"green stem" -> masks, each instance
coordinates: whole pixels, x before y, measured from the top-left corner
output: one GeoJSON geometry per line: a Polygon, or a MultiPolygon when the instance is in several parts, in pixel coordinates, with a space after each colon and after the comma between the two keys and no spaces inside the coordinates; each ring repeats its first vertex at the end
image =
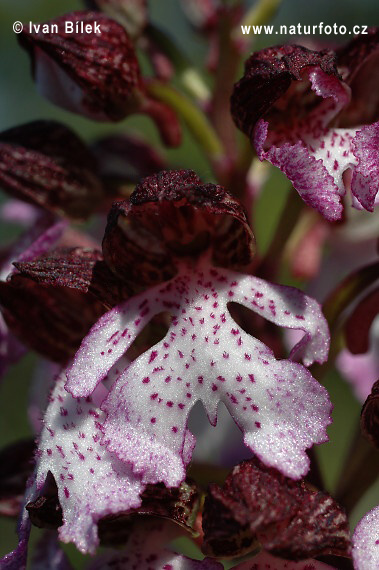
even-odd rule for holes
{"type": "Polygon", "coordinates": [[[363,436],[358,428],[354,439],[343,467],[337,487],[336,497],[337,501],[343,505],[349,514],[352,511],[360,499],[376,480],[379,469],[379,452],[363,436]]]}
{"type": "Polygon", "coordinates": [[[161,29],[150,23],[146,29],[146,33],[153,42],[158,45],[164,54],[168,56],[175,69],[179,81],[189,94],[194,97],[199,101],[204,103],[210,100],[210,92],[209,88],[201,75],[187,56],[181,51],[173,40],[161,29]]]}
{"type": "Polygon", "coordinates": [[[165,103],[171,107],[184,121],[194,138],[203,149],[213,166],[221,161],[223,157],[223,149],[217,134],[203,112],[188,98],[170,86],[157,81],[151,81],[146,86],[148,94],[155,99],[165,103]]]}
{"type": "Polygon", "coordinates": [[[259,273],[268,279],[273,279],[277,274],[287,242],[292,233],[302,211],[304,206],[303,202],[296,191],[290,187],[286,202],[283,209],[272,240],[270,245],[260,265],[259,273]]]}
{"type": "Polygon", "coordinates": [[[232,163],[237,159],[236,129],[230,113],[230,100],[240,61],[240,53],[232,39],[232,25],[227,13],[220,20],[218,28],[218,63],[215,73],[215,82],[214,86],[210,112],[212,122],[223,144],[226,153],[232,163]]]}
{"type": "Polygon", "coordinates": [[[262,25],[270,21],[275,15],[280,5],[282,0],[260,0],[250,8],[240,23],[235,28],[233,32],[233,39],[241,39],[241,26],[257,26],[262,25]]]}

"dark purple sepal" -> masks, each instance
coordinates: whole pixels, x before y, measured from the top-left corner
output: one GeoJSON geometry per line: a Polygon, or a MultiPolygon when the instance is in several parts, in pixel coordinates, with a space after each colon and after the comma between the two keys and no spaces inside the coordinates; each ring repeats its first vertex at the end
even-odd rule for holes
{"type": "Polygon", "coordinates": [[[362,408],[360,424],[362,433],[370,442],[374,446],[379,449],[379,379],[373,386],[370,394],[366,400],[362,408]]]}
{"type": "Polygon", "coordinates": [[[191,169],[179,171],[164,171],[145,179],[136,188],[130,198],[130,202],[120,202],[115,204],[110,212],[103,242],[104,259],[113,271],[123,279],[134,281],[142,285],[152,285],[171,278],[175,275],[177,260],[184,257],[196,258],[208,249],[212,247],[212,262],[217,266],[240,268],[248,266],[253,258],[254,250],[254,238],[243,209],[239,202],[220,186],[212,184],[204,184],[191,169]]]}
{"type": "Polygon", "coordinates": [[[40,285],[77,290],[83,293],[90,293],[108,309],[125,300],[133,294],[133,289],[115,277],[104,262],[101,252],[96,250],[76,247],[77,248],[59,248],[53,251],[48,255],[29,262],[14,264],[20,274],[32,280],[40,285]]]}
{"type": "Polygon", "coordinates": [[[349,555],[350,545],[348,522],[345,513],[329,495],[308,488],[304,482],[295,481],[283,475],[275,469],[264,466],[257,458],[242,463],[234,468],[222,488],[217,485],[211,485],[205,502],[203,517],[204,541],[204,552],[216,556],[235,556],[254,548],[258,540],[264,549],[280,557],[293,560],[305,559],[323,554],[349,555]]]}
{"type": "Polygon", "coordinates": [[[77,135],[65,126],[53,121],[35,121],[0,133],[0,187],[14,197],[49,210],[75,218],[86,218],[94,211],[102,196],[102,188],[100,180],[96,175],[95,160],[89,150],[77,135]]]}
{"type": "Polygon", "coordinates": [[[302,81],[302,74],[307,68],[317,67],[327,74],[338,78],[340,77],[336,66],[336,55],[330,50],[314,51],[298,45],[285,45],[270,47],[254,53],[245,63],[245,73],[241,80],[235,84],[231,100],[231,111],[234,120],[239,129],[252,138],[257,121],[272,110],[270,118],[275,122],[280,118],[280,110],[277,118],[274,107],[277,100],[286,95],[286,122],[290,120],[292,115],[298,119],[300,114],[309,111],[318,98],[313,94],[307,92],[306,105],[300,103],[305,93],[296,87],[296,83],[302,81]]]}
{"type": "Polygon", "coordinates": [[[66,363],[68,359],[74,355],[81,342],[91,327],[106,310],[106,307],[93,296],[74,289],[40,285],[28,277],[18,274],[13,274],[8,282],[0,282],[0,302],[4,318],[11,332],[29,347],[51,360],[61,363],[66,363]]]}

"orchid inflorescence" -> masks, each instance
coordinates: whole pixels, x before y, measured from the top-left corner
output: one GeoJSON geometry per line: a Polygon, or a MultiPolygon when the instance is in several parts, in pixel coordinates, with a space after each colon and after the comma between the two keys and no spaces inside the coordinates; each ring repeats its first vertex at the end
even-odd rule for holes
{"type": "Polygon", "coordinates": [[[365,225],[374,214],[379,186],[377,64],[379,53],[379,32],[373,29],[340,48],[313,50],[298,44],[269,47],[248,56],[242,78],[237,81],[239,64],[246,58],[248,45],[235,32],[246,17],[242,3],[185,1],[182,7],[193,25],[211,44],[207,65],[215,83],[212,91],[174,42],[151,22],[145,0],[90,0],[85,11],[66,14],[50,22],[58,25],[58,34],[25,28],[19,39],[31,59],[34,80],[41,93],[59,106],[98,121],[118,121],[140,112],[151,118],[167,148],[181,145],[183,121],[211,168],[207,183],[189,168],[174,169],[158,147],[132,132],[110,135],[88,146],[74,131],[55,121],[35,121],[0,133],[0,186],[12,198],[2,207],[1,216],[24,227],[20,237],[0,254],[0,374],[5,374],[30,348],[40,356],[33,375],[29,415],[35,439],[11,445],[0,453],[4,466],[0,479],[0,515],[18,518],[19,545],[0,560],[0,569],[25,569],[31,524],[43,529],[30,557],[32,568],[72,569],[73,565],[61,543],[73,543],[80,553],[93,555],[86,569],[182,570],[235,568],[239,570],[353,568],[365,570],[379,567],[379,506],[364,516],[351,537],[348,515],[375,478],[379,463],[375,448],[379,448],[378,359],[375,349],[378,336],[379,297],[377,287],[379,265],[375,248],[376,228],[367,236],[365,225]],[[349,453],[346,470],[332,496],[328,491],[313,445],[327,442],[333,404],[323,382],[326,371],[335,364],[363,404],[359,434],[349,453]],[[279,168],[294,185],[265,256],[256,242],[250,222],[269,174],[268,162],[279,168]],[[66,33],[65,21],[99,23],[102,33],[66,33]],[[185,535],[198,559],[188,557],[176,539],[185,535]],[[292,273],[312,294],[281,282],[292,273]],[[142,51],[151,64],[151,77],[142,72],[138,59],[142,51]],[[237,445],[228,415],[243,435],[237,445]],[[250,145],[239,137],[236,127],[248,137],[250,145]],[[369,255],[353,259],[355,249],[369,255]]]}

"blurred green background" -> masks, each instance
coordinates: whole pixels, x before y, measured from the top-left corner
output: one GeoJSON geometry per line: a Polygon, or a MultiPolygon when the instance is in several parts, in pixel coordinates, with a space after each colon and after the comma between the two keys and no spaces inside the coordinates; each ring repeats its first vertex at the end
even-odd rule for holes
{"type": "MultiPolygon", "coordinates": [[[[154,127],[147,118],[133,117],[115,125],[95,123],[57,108],[39,96],[32,81],[28,57],[18,44],[12,28],[13,21],[34,22],[44,21],[72,10],[82,9],[84,5],[78,0],[0,0],[0,131],[35,119],[50,118],[64,122],[89,141],[103,134],[131,128],[141,132],[158,146],[162,146],[154,127]]],[[[320,0],[311,3],[300,0],[284,0],[272,24],[301,24],[315,25],[319,23],[344,25],[348,28],[356,24],[374,26],[379,24],[379,0],[320,0]]],[[[332,441],[320,448],[321,463],[327,475],[327,483],[330,490],[335,484],[342,461],[359,416],[360,408],[347,385],[333,372],[327,379],[327,386],[335,403],[334,424],[329,431],[332,441]]],[[[30,376],[36,358],[32,354],[11,370],[0,388],[0,446],[30,434],[26,413],[30,376]]],[[[167,31],[197,66],[205,61],[208,46],[203,39],[193,31],[184,16],[178,0],[150,0],[151,19],[167,31]]],[[[286,196],[288,183],[280,173],[275,171],[270,178],[260,199],[254,216],[253,225],[260,251],[264,251],[268,245],[286,196]]],[[[184,143],[180,149],[165,151],[172,165],[195,169],[204,180],[210,180],[212,175],[209,167],[189,135],[185,133],[184,143]]],[[[0,555],[15,547],[14,521],[0,519],[0,555]]],[[[373,488],[357,508],[352,521],[353,525],[367,509],[379,502],[378,488],[373,488]]],[[[259,36],[253,46],[258,48],[284,41],[294,41],[294,37],[287,38],[259,36]]],[[[348,37],[324,36],[312,38],[317,43],[333,44],[347,41],[348,37]]],[[[0,230],[2,245],[11,239],[11,227],[3,226],[0,230]]]]}

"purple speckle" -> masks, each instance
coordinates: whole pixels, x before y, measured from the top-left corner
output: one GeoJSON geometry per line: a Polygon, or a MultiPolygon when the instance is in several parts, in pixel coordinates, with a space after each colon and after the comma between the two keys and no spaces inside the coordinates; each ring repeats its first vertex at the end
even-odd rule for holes
{"type": "Polygon", "coordinates": [[[156,351],[152,351],[150,355],[149,363],[153,362],[157,356],[158,354],[158,352],[156,351]]]}

